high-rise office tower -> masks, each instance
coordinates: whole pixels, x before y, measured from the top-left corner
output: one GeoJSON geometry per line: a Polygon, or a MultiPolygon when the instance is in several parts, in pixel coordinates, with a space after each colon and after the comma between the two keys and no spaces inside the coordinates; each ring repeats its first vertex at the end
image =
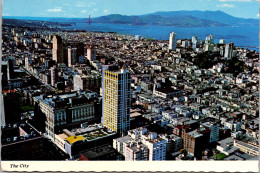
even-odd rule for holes
{"type": "Polygon", "coordinates": [[[197,37],[196,36],[192,36],[192,44],[196,43],[197,41],[197,37]]]}
{"type": "Polygon", "coordinates": [[[95,48],[91,45],[90,45],[87,50],[87,59],[90,61],[96,60],[96,52],[95,48]]]}
{"type": "Polygon", "coordinates": [[[52,57],[53,60],[57,62],[55,63],[61,63],[65,62],[63,60],[63,46],[62,39],[59,35],[55,35],[53,38],[53,42],[52,57]]]}
{"type": "Polygon", "coordinates": [[[197,47],[198,43],[197,37],[193,36],[192,37],[192,48],[195,49],[197,47]]]}
{"type": "Polygon", "coordinates": [[[51,85],[54,86],[55,86],[55,85],[58,81],[58,70],[56,66],[54,66],[50,68],[51,74],[51,85]]]}
{"type": "Polygon", "coordinates": [[[176,34],[177,33],[173,32],[171,34],[170,32],[169,41],[169,50],[176,50],[176,34]]]}
{"type": "Polygon", "coordinates": [[[12,61],[10,58],[7,62],[7,76],[8,80],[15,78],[14,77],[14,71],[13,66],[14,66],[12,61]]]}
{"type": "Polygon", "coordinates": [[[225,48],[225,52],[224,57],[227,58],[232,58],[233,56],[234,45],[231,41],[231,43],[226,44],[225,48]]]}
{"type": "Polygon", "coordinates": [[[213,51],[214,49],[214,44],[208,43],[204,45],[204,51],[213,51]]]}
{"type": "Polygon", "coordinates": [[[214,42],[214,35],[211,35],[210,33],[210,35],[206,37],[206,39],[205,43],[207,44],[208,43],[213,44],[214,42]]]}
{"type": "Polygon", "coordinates": [[[72,67],[71,66],[76,64],[77,58],[77,48],[74,48],[68,47],[68,67],[72,67]]]}
{"type": "Polygon", "coordinates": [[[102,118],[102,124],[106,127],[120,134],[125,134],[129,130],[130,126],[130,114],[131,92],[131,77],[124,64],[120,70],[118,66],[103,66],[102,83],[102,94],[103,100],[102,98],[103,103],[102,118]]]}

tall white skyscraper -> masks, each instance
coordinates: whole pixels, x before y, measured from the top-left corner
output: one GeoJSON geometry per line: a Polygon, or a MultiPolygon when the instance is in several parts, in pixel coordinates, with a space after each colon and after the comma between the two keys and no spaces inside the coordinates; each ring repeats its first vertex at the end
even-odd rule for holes
{"type": "Polygon", "coordinates": [[[225,52],[224,57],[227,58],[232,58],[233,56],[234,45],[232,42],[225,45],[225,52]]]}
{"type": "Polygon", "coordinates": [[[192,36],[192,44],[196,43],[197,41],[197,37],[196,36],[192,36]]]}
{"type": "Polygon", "coordinates": [[[197,37],[193,36],[192,37],[192,48],[195,49],[196,49],[196,48],[198,44],[198,42],[197,37]]]}
{"type": "Polygon", "coordinates": [[[103,66],[102,83],[102,94],[103,100],[102,124],[106,127],[118,133],[123,134],[129,130],[130,126],[130,114],[131,92],[131,76],[124,65],[120,70],[118,66],[103,66]]]}
{"type": "Polygon", "coordinates": [[[176,34],[177,33],[173,32],[171,34],[170,32],[169,41],[169,50],[176,50],[176,34]]]}

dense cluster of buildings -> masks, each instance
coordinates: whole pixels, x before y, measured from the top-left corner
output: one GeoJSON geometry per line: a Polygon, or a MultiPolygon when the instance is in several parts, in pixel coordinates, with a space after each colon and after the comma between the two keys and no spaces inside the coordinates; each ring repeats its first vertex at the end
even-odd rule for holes
{"type": "Polygon", "coordinates": [[[16,28],[9,26],[3,26],[2,63],[2,95],[4,102],[0,105],[4,111],[1,113],[3,160],[15,160],[14,152],[19,154],[19,160],[38,159],[87,160],[185,160],[254,160],[259,154],[259,126],[258,109],[259,94],[258,51],[251,50],[235,47],[233,43],[227,43],[222,39],[216,44],[213,35],[208,35],[204,41],[194,36],[190,39],[181,39],[177,40],[175,32],[170,33],[169,41],[149,41],[139,36],[120,35],[115,33],[83,32],[73,32],[69,31],[57,32],[28,28],[16,28]],[[51,151],[49,156],[41,154],[47,149],[51,151]],[[30,151],[28,145],[33,146],[30,151]]]}

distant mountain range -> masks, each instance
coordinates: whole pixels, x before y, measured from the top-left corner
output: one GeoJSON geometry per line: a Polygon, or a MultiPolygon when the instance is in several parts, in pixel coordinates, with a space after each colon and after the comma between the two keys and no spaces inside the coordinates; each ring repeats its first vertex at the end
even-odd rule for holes
{"type": "Polygon", "coordinates": [[[140,25],[154,25],[173,26],[186,27],[207,26],[228,26],[225,24],[221,23],[198,18],[196,17],[184,15],[182,16],[170,17],[161,15],[149,14],[151,15],[133,16],[126,16],[115,14],[111,14],[113,15],[104,16],[96,18],[93,19],[93,22],[98,23],[106,23],[127,24],[136,24],[136,16],[137,18],[137,24],[140,25]]]}
{"type": "MultiPolygon", "coordinates": [[[[238,18],[227,14],[221,11],[172,11],[166,12],[161,11],[157,12],[143,15],[131,16],[116,14],[112,14],[110,15],[93,18],[91,20],[92,23],[104,23],[121,24],[125,24],[136,25],[136,17],[137,19],[137,25],[157,25],[168,26],[189,27],[193,27],[228,26],[234,26],[255,25],[259,25],[259,19],[250,19],[238,18]]],[[[8,17],[14,19],[36,20],[45,21],[67,23],[77,23],[88,22],[88,18],[60,18],[38,17],[8,17]]],[[[3,17],[5,19],[7,17],[3,17]]],[[[5,20],[3,21],[5,24],[5,20]]]]}

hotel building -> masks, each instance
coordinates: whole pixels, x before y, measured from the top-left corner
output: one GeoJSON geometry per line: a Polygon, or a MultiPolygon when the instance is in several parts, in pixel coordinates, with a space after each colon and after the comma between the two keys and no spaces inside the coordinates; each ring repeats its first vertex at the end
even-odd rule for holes
{"type": "Polygon", "coordinates": [[[46,99],[43,95],[35,97],[34,98],[35,101],[38,102],[40,110],[44,114],[46,118],[45,125],[45,130],[47,135],[50,139],[54,141],[54,137],[56,133],[60,133],[65,128],[71,128],[74,126],[78,126],[79,124],[94,120],[95,116],[94,103],[94,97],[93,93],[84,93],[77,94],[79,93],[74,93],[61,95],[49,96],[46,99]]]}
{"type": "Polygon", "coordinates": [[[103,66],[102,83],[102,97],[103,97],[102,101],[103,103],[102,124],[106,127],[118,133],[123,134],[129,130],[130,126],[130,112],[131,92],[130,88],[131,82],[131,78],[130,74],[127,70],[124,65],[123,66],[120,71],[119,66],[103,66]]]}

